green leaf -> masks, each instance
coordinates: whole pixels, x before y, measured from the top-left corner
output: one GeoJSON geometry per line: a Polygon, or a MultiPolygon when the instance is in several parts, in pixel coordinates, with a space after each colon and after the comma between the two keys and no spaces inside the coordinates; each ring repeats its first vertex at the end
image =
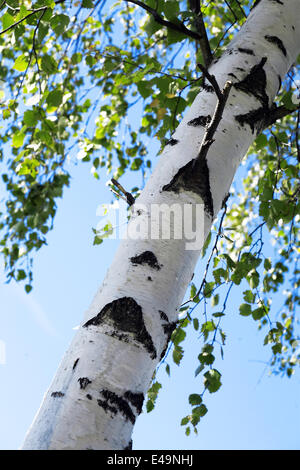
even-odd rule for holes
{"type": "Polygon", "coordinates": [[[46,101],[48,105],[55,107],[58,107],[62,102],[63,96],[63,92],[57,89],[52,91],[51,91],[47,97],[46,101]]]}
{"type": "Polygon", "coordinates": [[[82,7],[85,8],[93,8],[94,6],[94,2],[91,0],[82,0],[82,7]]]}
{"type": "Polygon", "coordinates": [[[219,318],[220,317],[225,316],[225,313],[221,312],[216,312],[211,315],[215,317],[215,318],[219,318]]]}
{"type": "Polygon", "coordinates": [[[189,397],[189,403],[192,405],[200,405],[202,402],[202,397],[198,394],[190,394],[189,397]]]}
{"type": "Polygon", "coordinates": [[[212,306],[214,306],[218,305],[219,301],[219,294],[215,294],[217,295],[213,296],[211,302],[212,306]]]}
{"type": "Polygon", "coordinates": [[[42,43],[43,40],[47,34],[49,30],[49,25],[41,22],[38,29],[37,39],[38,43],[42,43]]]}
{"type": "Polygon", "coordinates": [[[16,70],[20,72],[24,72],[26,69],[28,65],[28,58],[24,55],[20,55],[15,61],[13,67],[16,70]]]}
{"type": "Polygon", "coordinates": [[[199,320],[196,318],[194,318],[193,321],[193,325],[195,330],[197,331],[199,328],[199,320]]]}
{"type": "Polygon", "coordinates": [[[178,365],[179,365],[181,360],[183,356],[183,350],[180,346],[176,346],[173,351],[173,355],[172,353],[174,363],[178,365]]]}
{"type": "Polygon", "coordinates": [[[191,284],[190,293],[190,298],[192,298],[196,296],[197,290],[197,289],[194,283],[191,284]]]}
{"type": "Polygon", "coordinates": [[[256,271],[254,271],[249,278],[249,284],[252,289],[255,289],[259,284],[259,273],[256,271]]]}
{"type": "Polygon", "coordinates": [[[208,321],[204,323],[203,324],[201,330],[203,332],[205,331],[210,332],[214,331],[216,328],[215,323],[211,320],[212,321],[208,321]]]}
{"type": "Polygon", "coordinates": [[[146,409],[147,413],[151,412],[154,408],[155,405],[154,405],[153,401],[149,400],[146,403],[146,409]]]}
{"type": "Polygon", "coordinates": [[[202,256],[203,258],[206,254],[206,252],[210,244],[212,236],[212,233],[210,232],[207,237],[204,243],[202,250],[202,256]]]}
{"type": "Polygon", "coordinates": [[[42,57],[41,62],[41,67],[43,71],[50,75],[56,72],[57,70],[57,64],[54,58],[46,54],[42,57]]]}
{"type": "Polygon", "coordinates": [[[103,243],[103,238],[102,238],[99,236],[95,236],[94,238],[93,245],[99,245],[103,243]]]}
{"type": "Polygon", "coordinates": [[[268,142],[267,138],[265,134],[260,134],[256,139],[256,141],[255,141],[257,149],[262,149],[266,147],[268,142]]]}
{"type": "Polygon", "coordinates": [[[253,303],[255,300],[255,295],[252,291],[248,290],[247,290],[243,292],[243,297],[245,301],[249,303],[253,303]]]}
{"type": "Polygon", "coordinates": [[[262,318],[266,315],[266,312],[264,308],[262,307],[260,307],[258,308],[254,310],[253,309],[252,316],[255,321],[256,319],[256,321],[261,319],[262,318]]]}
{"type": "Polygon", "coordinates": [[[181,424],[182,426],[187,424],[189,421],[188,417],[184,417],[183,419],[182,417],[181,424]]]}
{"type": "Polygon", "coordinates": [[[270,270],[272,266],[271,260],[268,258],[267,257],[264,261],[264,267],[266,271],[270,270]]]}
{"type": "Polygon", "coordinates": [[[139,170],[143,162],[144,161],[140,158],[135,158],[137,159],[134,159],[131,165],[130,169],[134,171],[135,171],[139,170]]]}
{"type": "Polygon", "coordinates": [[[17,281],[24,280],[26,278],[26,274],[24,270],[18,270],[17,275],[17,281]]]}
{"type": "Polygon", "coordinates": [[[57,36],[63,33],[65,29],[66,29],[68,25],[70,20],[69,16],[63,14],[59,14],[54,16],[53,16],[50,21],[51,28],[53,29],[57,36]]]}
{"type": "Polygon", "coordinates": [[[210,393],[215,393],[221,386],[221,374],[215,369],[211,369],[204,374],[204,383],[205,387],[209,390],[210,393]]]}
{"type": "Polygon", "coordinates": [[[24,141],[25,135],[22,131],[17,131],[13,136],[12,142],[13,146],[13,147],[18,148],[22,146],[24,141]]]}
{"type": "Polygon", "coordinates": [[[200,417],[198,418],[204,417],[207,413],[208,412],[207,408],[204,404],[200,404],[202,405],[198,406],[192,410],[192,414],[195,416],[200,417]]]}
{"type": "Polygon", "coordinates": [[[14,17],[12,16],[8,13],[4,13],[1,19],[2,23],[3,29],[6,29],[15,23],[14,17]]]}
{"type": "Polygon", "coordinates": [[[203,290],[203,295],[208,298],[212,296],[212,294],[215,284],[214,282],[207,282],[206,281],[205,286],[203,290]]]}
{"type": "Polygon", "coordinates": [[[244,303],[240,305],[239,310],[240,315],[244,316],[248,316],[251,315],[251,305],[244,303]]]}
{"type": "Polygon", "coordinates": [[[174,345],[178,345],[180,342],[184,341],[184,340],[186,336],[186,332],[181,328],[176,328],[172,334],[171,339],[173,341],[174,345]]]}
{"type": "Polygon", "coordinates": [[[147,392],[148,398],[148,400],[146,404],[146,409],[148,413],[154,409],[156,398],[157,400],[158,393],[162,386],[161,385],[159,382],[154,382],[147,392]]]}
{"type": "Polygon", "coordinates": [[[213,354],[212,355],[213,347],[212,345],[206,345],[202,348],[202,352],[198,355],[198,359],[202,364],[209,365],[213,364],[215,358],[213,354]]]}
{"type": "Polygon", "coordinates": [[[38,121],[39,113],[35,110],[26,110],[24,114],[23,120],[26,125],[30,127],[36,126],[36,125],[38,121]]]}

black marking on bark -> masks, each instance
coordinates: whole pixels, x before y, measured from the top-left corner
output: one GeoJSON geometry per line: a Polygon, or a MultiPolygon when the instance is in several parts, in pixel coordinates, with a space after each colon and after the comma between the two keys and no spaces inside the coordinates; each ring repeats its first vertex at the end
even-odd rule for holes
{"type": "Polygon", "coordinates": [[[243,91],[245,93],[254,95],[258,100],[262,103],[263,107],[268,108],[269,99],[266,93],[266,83],[267,85],[266,74],[264,68],[263,68],[268,58],[263,57],[260,62],[260,63],[252,67],[248,75],[244,79],[237,83],[233,85],[236,89],[243,91]]]}
{"type": "Polygon", "coordinates": [[[253,50],[252,49],[244,48],[238,48],[238,51],[245,54],[252,55],[254,56],[255,54],[253,50]]]}
{"type": "Polygon", "coordinates": [[[282,82],[281,76],[279,75],[277,75],[279,83],[278,93],[281,88],[282,82]]]}
{"type": "Polygon", "coordinates": [[[107,401],[102,400],[98,399],[97,402],[99,406],[103,408],[106,413],[109,411],[112,413],[112,416],[117,414],[118,410],[117,408],[108,404],[107,401]]]}
{"type": "Polygon", "coordinates": [[[74,371],[79,361],[79,358],[77,358],[74,363],[73,365],[73,369],[74,371]]]}
{"type": "Polygon", "coordinates": [[[139,255],[130,258],[131,263],[135,265],[148,265],[152,268],[158,270],[162,269],[161,268],[161,264],[160,266],[156,257],[153,252],[149,251],[145,251],[139,255]]]}
{"type": "Polygon", "coordinates": [[[126,343],[129,343],[130,341],[130,340],[129,336],[125,334],[119,333],[117,331],[113,331],[110,335],[115,338],[126,343]]]}
{"type": "Polygon", "coordinates": [[[149,275],[147,278],[148,281],[152,281],[152,279],[149,275]]]}
{"type": "MultiPolygon", "coordinates": [[[[213,218],[214,213],[212,196],[210,188],[209,175],[209,171],[206,159],[193,159],[180,169],[174,176],[169,184],[163,186],[162,191],[172,191],[179,194],[182,191],[190,191],[199,195],[203,201],[205,211],[213,218]]],[[[212,141],[208,144],[211,145],[212,141]]]]}
{"type": "Polygon", "coordinates": [[[205,115],[207,116],[201,115],[203,116],[200,116],[191,120],[186,124],[189,126],[191,126],[196,127],[201,126],[205,127],[211,120],[211,116],[209,115],[205,115]]]}
{"type": "Polygon", "coordinates": [[[287,56],[287,52],[285,47],[281,39],[276,36],[264,35],[266,36],[264,36],[267,41],[274,44],[278,47],[285,57],[287,56]]]}
{"type": "Polygon", "coordinates": [[[127,446],[123,449],[124,451],[131,450],[132,450],[132,446],[133,444],[132,440],[130,440],[127,446]]]}
{"type": "Polygon", "coordinates": [[[92,396],[89,394],[87,394],[86,397],[90,400],[92,400],[92,396]]]}
{"type": "Polygon", "coordinates": [[[176,139],[171,138],[171,139],[168,140],[165,145],[169,145],[173,146],[177,144],[179,141],[176,139]]]}
{"type": "Polygon", "coordinates": [[[230,76],[236,79],[238,79],[238,77],[233,73],[229,73],[228,76],[230,76]]]}
{"type": "Polygon", "coordinates": [[[213,86],[205,84],[204,82],[202,86],[202,87],[206,92],[210,93],[214,93],[214,89],[213,86]]]}
{"type": "Polygon", "coordinates": [[[143,405],[144,399],[145,398],[143,393],[134,393],[130,391],[126,391],[124,394],[124,398],[128,400],[136,409],[138,414],[141,414],[143,405]]]}
{"type": "Polygon", "coordinates": [[[104,389],[100,391],[100,392],[108,406],[113,407],[118,411],[124,416],[126,420],[129,420],[133,425],[135,422],[136,418],[131,408],[126,400],[110,390],[104,389]]]}
{"type": "Polygon", "coordinates": [[[237,70],[244,72],[245,70],[245,69],[240,67],[236,67],[237,70]]]}
{"type": "Polygon", "coordinates": [[[143,318],[143,313],[141,308],[133,298],[129,297],[125,297],[115,300],[103,307],[99,313],[84,324],[82,327],[97,326],[103,323],[113,327],[119,340],[120,338],[120,331],[128,333],[124,336],[129,339],[128,334],[132,336],[134,340],[143,345],[150,355],[151,359],[155,359],[157,355],[156,349],[153,343],[152,339],[145,326],[143,318]]]}
{"type": "Polygon", "coordinates": [[[175,330],[177,325],[177,321],[171,322],[169,322],[167,316],[164,312],[160,311],[159,310],[161,318],[161,319],[166,321],[166,323],[162,324],[162,327],[165,335],[167,336],[164,348],[163,349],[160,356],[160,360],[162,360],[167,350],[169,342],[170,342],[173,331],[175,330]]]}
{"type": "Polygon", "coordinates": [[[161,319],[167,322],[169,322],[168,316],[167,316],[163,311],[159,310],[160,316],[161,319]]]}
{"type": "Polygon", "coordinates": [[[79,385],[80,383],[80,388],[84,390],[90,383],[92,383],[92,381],[91,381],[86,377],[82,377],[78,379],[79,385]]]}
{"type": "Polygon", "coordinates": [[[176,327],[177,323],[176,321],[173,322],[165,324],[162,325],[165,334],[168,335],[168,342],[171,337],[172,333],[176,327]]]}
{"type": "Polygon", "coordinates": [[[251,129],[253,134],[254,134],[255,130],[259,132],[264,128],[264,123],[267,117],[268,112],[265,107],[261,107],[257,109],[250,111],[247,113],[243,115],[239,115],[235,116],[235,118],[243,127],[245,123],[249,125],[251,129]]]}
{"type": "Polygon", "coordinates": [[[64,397],[65,394],[63,392],[57,391],[56,392],[52,392],[51,395],[51,397],[57,398],[58,397],[64,397]]]}

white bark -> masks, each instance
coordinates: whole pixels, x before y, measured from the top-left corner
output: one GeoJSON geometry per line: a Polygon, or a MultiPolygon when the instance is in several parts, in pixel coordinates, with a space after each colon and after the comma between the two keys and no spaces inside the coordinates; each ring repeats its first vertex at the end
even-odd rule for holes
{"type": "MultiPolygon", "coordinates": [[[[66,354],[25,439],[24,449],[123,449],[129,447],[134,421],[139,412],[153,372],[168,341],[168,335],[177,319],[177,310],[182,301],[200,252],[185,250],[185,240],[151,240],[123,240],[103,283],[86,314],[85,319],[66,354]],[[147,254],[133,262],[132,258],[150,251],[156,258],[147,254]]],[[[197,156],[205,129],[196,118],[213,115],[217,100],[215,93],[204,90],[199,94],[165,149],[158,165],[137,202],[146,206],[147,210],[138,211],[135,207],[130,224],[149,216],[151,204],[205,203],[205,237],[209,231],[214,217],[218,214],[223,200],[228,192],[237,168],[260,129],[260,125],[278,90],[281,82],[300,51],[300,15],[299,0],[261,0],[220,60],[211,66],[210,73],[214,74],[221,89],[229,79],[236,85],[232,87],[221,121],[206,159],[209,177],[205,178],[205,169],[199,175],[183,174],[180,191],[172,180],[179,170],[197,156]],[[200,182],[202,190],[192,190],[200,182]]]]}

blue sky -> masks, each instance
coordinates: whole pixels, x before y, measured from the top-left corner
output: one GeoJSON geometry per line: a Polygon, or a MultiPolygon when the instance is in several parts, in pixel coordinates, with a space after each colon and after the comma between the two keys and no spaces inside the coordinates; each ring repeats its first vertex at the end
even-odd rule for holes
{"type": "MultiPolygon", "coordinates": [[[[88,164],[79,163],[72,171],[73,176],[71,185],[60,202],[54,230],[49,234],[48,245],[37,254],[34,265],[34,288],[30,296],[24,293],[22,286],[13,283],[0,285],[1,306],[0,327],[0,339],[6,345],[6,363],[0,365],[0,449],[14,449],[19,447],[58,366],[59,362],[86,310],[103,278],[118,244],[118,240],[107,240],[98,247],[92,246],[93,236],[91,229],[100,221],[95,212],[99,204],[111,201],[111,194],[105,185],[106,179],[105,174],[98,182],[90,177],[88,164]]],[[[299,449],[300,413],[299,394],[300,376],[298,372],[291,379],[269,376],[264,363],[269,360],[269,351],[262,345],[265,332],[257,332],[257,326],[251,319],[239,316],[238,311],[240,286],[231,295],[223,327],[228,336],[224,350],[224,360],[218,359],[216,366],[221,373],[223,386],[215,395],[205,394],[205,402],[209,411],[200,424],[198,436],[186,437],[180,423],[181,418],[189,412],[188,395],[202,391],[202,377],[193,378],[202,343],[194,333],[190,336],[182,366],[172,365],[169,379],[161,367],[159,379],[163,384],[155,410],[148,415],[145,411],[138,419],[133,437],[135,449],[299,449]]],[[[200,261],[197,270],[199,277],[205,266],[200,261]]]]}

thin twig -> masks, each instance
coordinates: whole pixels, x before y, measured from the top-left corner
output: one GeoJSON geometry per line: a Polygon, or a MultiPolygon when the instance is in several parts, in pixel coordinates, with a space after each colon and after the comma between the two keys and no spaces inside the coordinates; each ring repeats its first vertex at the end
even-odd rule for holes
{"type": "Polygon", "coordinates": [[[200,63],[199,68],[203,71],[204,75],[209,81],[213,87],[218,99],[217,105],[214,114],[210,123],[206,129],[201,145],[199,150],[198,155],[194,161],[194,166],[196,166],[198,161],[205,159],[207,155],[208,151],[213,140],[214,135],[222,118],[223,113],[230,91],[232,84],[230,81],[227,81],[222,91],[221,90],[214,76],[210,74],[200,63]]]}
{"type": "MultiPolygon", "coordinates": [[[[5,33],[14,28],[21,23],[32,16],[41,11],[45,11],[49,8],[48,6],[44,6],[36,9],[33,9],[29,14],[22,18],[20,20],[1,31],[0,32],[0,36],[5,33]]],[[[56,6],[58,4],[64,3],[65,0],[56,0],[55,2],[56,6]]]]}
{"type": "Polygon", "coordinates": [[[203,15],[201,7],[200,0],[194,2],[190,2],[190,7],[195,15],[195,19],[194,24],[198,32],[200,37],[199,42],[202,55],[204,63],[207,69],[209,67],[213,59],[213,55],[210,46],[205,25],[204,22],[203,15]]]}
{"type": "Polygon", "coordinates": [[[173,30],[181,33],[193,39],[200,40],[201,38],[198,33],[192,31],[185,27],[185,26],[182,22],[174,23],[171,22],[161,17],[156,10],[152,8],[148,5],[138,0],[124,0],[127,2],[132,3],[139,6],[152,15],[154,19],[156,22],[173,30]]]}
{"type": "MultiPolygon", "coordinates": [[[[123,194],[126,197],[126,201],[130,207],[132,205],[135,203],[135,198],[133,197],[131,193],[127,192],[124,188],[118,181],[113,178],[111,180],[112,184],[114,184],[123,194]]],[[[115,192],[116,194],[116,191],[112,191],[115,192]]],[[[117,194],[120,196],[118,193],[117,194]]]]}

